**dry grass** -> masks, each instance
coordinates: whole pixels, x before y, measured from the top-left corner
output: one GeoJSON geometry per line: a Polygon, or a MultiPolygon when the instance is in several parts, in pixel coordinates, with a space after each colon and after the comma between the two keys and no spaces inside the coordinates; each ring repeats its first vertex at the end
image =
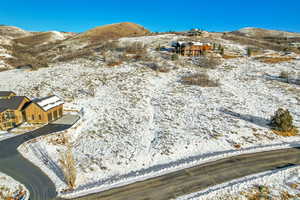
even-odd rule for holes
{"type": "Polygon", "coordinates": [[[8,60],[7,63],[12,66],[14,67],[25,66],[31,66],[31,69],[36,70],[40,68],[48,67],[48,57],[42,56],[37,56],[39,55],[35,53],[28,50],[28,48],[15,44],[12,47],[12,55],[14,58],[8,60]]]}
{"type": "Polygon", "coordinates": [[[260,61],[266,63],[273,64],[277,63],[288,62],[296,59],[292,57],[258,57],[260,58],[256,58],[260,61]]]}
{"type": "Polygon", "coordinates": [[[210,80],[208,74],[204,73],[198,73],[200,74],[195,74],[184,77],[180,80],[185,84],[192,85],[197,85],[203,87],[218,87],[220,85],[219,82],[220,81],[210,80]]]}
{"type": "Polygon", "coordinates": [[[68,142],[68,138],[63,135],[65,134],[60,134],[58,135],[56,136],[58,137],[53,138],[52,137],[49,141],[50,144],[55,145],[66,145],[68,142]]]}
{"type": "Polygon", "coordinates": [[[288,185],[289,187],[293,189],[297,189],[299,187],[299,183],[292,183],[288,185]]]}
{"type": "Polygon", "coordinates": [[[239,149],[241,148],[241,145],[239,144],[234,144],[234,146],[233,144],[234,148],[239,149]]]}
{"type": "Polygon", "coordinates": [[[170,72],[171,69],[165,66],[161,66],[156,63],[149,63],[145,65],[147,66],[156,72],[166,73],[170,72]]]}
{"type": "Polygon", "coordinates": [[[241,56],[236,55],[224,54],[222,57],[225,59],[231,59],[240,58],[241,56]]]}
{"type": "Polygon", "coordinates": [[[39,45],[45,42],[47,42],[51,39],[52,35],[52,33],[51,32],[48,32],[44,33],[37,33],[33,35],[21,38],[15,39],[14,41],[18,43],[21,43],[22,45],[26,45],[30,46],[39,45]]]}
{"type": "Polygon", "coordinates": [[[294,128],[289,131],[272,130],[274,134],[275,133],[277,135],[286,137],[290,137],[298,135],[299,131],[295,128],[294,128]]]}
{"type": "Polygon", "coordinates": [[[279,78],[288,79],[289,77],[289,73],[285,71],[282,71],[279,76],[279,78]]]}
{"type": "Polygon", "coordinates": [[[228,40],[236,42],[241,44],[244,45],[250,46],[263,49],[270,49],[276,51],[284,51],[288,46],[285,44],[277,44],[276,42],[272,42],[265,40],[261,38],[253,38],[239,35],[230,33],[229,33],[222,35],[222,38],[228,40]]]}
{"type": "Polygon", "coordinates": [[[280,197],[281,200],[286,200],[295,199],[295,196],[290,194],[290,193],[286,191],[282,191],[284,192],[281,192],[280,197]]]}
{"type": "Polygon", "coordinates": [[[266,199],[264,200],[270,199],[269,194],[270,196],[270,190],[269,188],[265,186],[259,185],[260,186],[255,186],[251,191],[247,192],[243,192],[243,194],[246,198],[248,200],[259,200],[266,199]]]}
{"type": "Polygon", "coordinates": [[[88,57],[93,55],[93,51],[89,49],[82,49],[84,50],[80,50],[75,52],[68,52],[61,55],[57,60],[60,62],[65,62],[73,60],[79,58],[83,58],[88,57]]]}
{"type": "Polygon", "coordinates": [[[122,64],[124,62],[121,60],[112,60],[107,62],[107,66],[112,67],[118,66],[122,64]]]}
{"type": "Polygon", "coordinates": [[[157,71],[162,73],[166,73],[170,72],[170,68],[164,67],[159,67],[157,70],[157,71]]]}
{"type": "Polygon", "coordinates": [[[92,43],[96,43],[100,41],[114,40],[123,37],[141,36],[149,34],[149,31],[147,30],[143,27],[139,25],[132,23],[118,23],[120,24],[115,24],[98,27],[97,27],[86,32],[80,35],[79,38],[89,38],[92,43]]]}

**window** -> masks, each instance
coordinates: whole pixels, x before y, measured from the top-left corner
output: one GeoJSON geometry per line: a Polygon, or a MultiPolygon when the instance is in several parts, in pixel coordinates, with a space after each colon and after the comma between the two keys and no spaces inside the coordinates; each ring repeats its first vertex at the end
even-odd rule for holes
{"type": "Polygon", "coordinates": [[[11,119],[15,119],[16,117],[14,111],[7,111],[5,114],[5,119],[10,120],[11,119]]]}
{"type": "Polygon", "coordinates": [[[5,123],[4,122],[4,127],[9,128],[13,126],[13,123],[9,122],[5,123]]]}
{"type": "Polygon", "coordinates": [[[42,120],[42,118],[40,114],[39,115],[39,120],[42,120]]]}
{"type": "Polygon", "coordinates": [[[33,114],[32,116],[32,120],[36,119],[35,118],[33,114]]]}

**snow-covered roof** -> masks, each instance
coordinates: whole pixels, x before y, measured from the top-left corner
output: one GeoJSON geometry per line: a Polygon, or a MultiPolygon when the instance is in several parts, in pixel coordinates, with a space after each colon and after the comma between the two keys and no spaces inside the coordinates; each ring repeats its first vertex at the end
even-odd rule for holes
{"type": "Polygon", "coordinates": [[[205,45],[203,43],[199,42],[192,42],[192,45],[199,46],[205,45]]]}
{"type": "Polygon", "coordinates": [[[51,97],[47,97],[36,101],[34,102],[39,106],[45,111],[47,111],[55,107],[63,104],[64,102],[59,97],[55,96],[49,96],[51,97]]]}
{"type": "Polygon", "coordinates": [[[173,47],[178,46],[178,45],[181,46],[191,45],[196,46],[211,45],[210,43],[196,42],[192,42],[178,41],[173,41],[172,44],[173,47]]]}

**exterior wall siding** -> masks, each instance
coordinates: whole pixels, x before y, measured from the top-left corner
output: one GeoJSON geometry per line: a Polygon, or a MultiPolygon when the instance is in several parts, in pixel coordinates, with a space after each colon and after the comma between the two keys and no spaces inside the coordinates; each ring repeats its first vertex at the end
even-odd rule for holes
{"type": "Polygon", "coordinates": [[[56,118],[54,118],[54,112],[60,113],[59,112],[60,109],[63,110],[63,105],[58,106],[51,109],[47,111],[45,111],[34,103],[32,103],[27,107],[25,111],[27,120],[27,122],[32,123],[47,123],[56,119],[60,118],[61,116],[59,115],[58,114],[56,118]]]}

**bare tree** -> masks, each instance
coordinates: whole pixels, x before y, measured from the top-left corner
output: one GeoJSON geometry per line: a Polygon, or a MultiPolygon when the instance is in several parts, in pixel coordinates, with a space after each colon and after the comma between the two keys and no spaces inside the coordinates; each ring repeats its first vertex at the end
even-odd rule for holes
{"type": "MultiPolygon", "coordinates": [[[[70,189],[74,189],[76,186],[77,170],[76,172],[75,162],[72,151],[72,145],[68,142],[67,143],[67,150],[61,154],[61,158],[59,161],[63,171],[65,180],[70,189]]],[[[66,140],[68,141],[68,139],[66,140]]]]}

